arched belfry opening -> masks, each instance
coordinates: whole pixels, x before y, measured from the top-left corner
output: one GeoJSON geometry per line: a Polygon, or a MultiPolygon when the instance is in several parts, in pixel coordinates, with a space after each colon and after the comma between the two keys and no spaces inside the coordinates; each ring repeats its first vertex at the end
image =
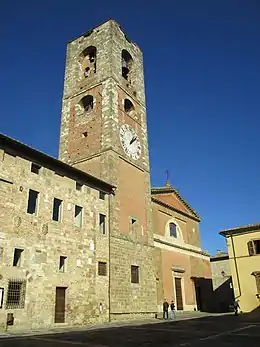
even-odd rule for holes
{"type": "Polygon", "coordinates": [[[133,59],[129,52],[124,49],[123,51],[122,49],[122,56],[121,54],[122,62],[122,76],[128,81],[130,81],[130,76],[132,72],[133,64],[133,59]]]}
{"type": "Polygon", "coordinates": [[[80,60],[84,78],[87,78],[92,75],[96,73],[96,62],[97,50],[95,46],[90,46],[83,50],[83,51],[80,56],[80,60]]]}
{"type": "Polygon", "coordinates": [[[124,99],[124,111],[129,114],[132,113],[135,109],[133,103],[128,99],[124,99]]]}
{"type": "Polygon", "coordinates": [[[93,109],[94,104],[94,100],[92,95],[88,95],[84,96],[81,100],[80,103],[84,110],[85,111],[87,112],[93,109]]]}

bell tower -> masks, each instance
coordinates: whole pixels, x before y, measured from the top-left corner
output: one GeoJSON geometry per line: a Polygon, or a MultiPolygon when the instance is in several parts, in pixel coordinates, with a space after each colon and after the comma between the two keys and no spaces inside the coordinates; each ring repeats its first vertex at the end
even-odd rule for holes
{"type": "Polygon", "coordinates": [[[62,113],[59,159],[110,183],[117,186],[115,196],[111,197],[110,206],[109,250],[110,258],[109,264],[110,288],[110,315],[112,319],[121,318],[128,315],[149,315],[157,312],[156,283],[153,261],[153,242],[150,176],[146,115],[142,52],[136,44],[130,40],[114,20],[108,21],[70,42],[67,47],[67,52],[62,113]]]}

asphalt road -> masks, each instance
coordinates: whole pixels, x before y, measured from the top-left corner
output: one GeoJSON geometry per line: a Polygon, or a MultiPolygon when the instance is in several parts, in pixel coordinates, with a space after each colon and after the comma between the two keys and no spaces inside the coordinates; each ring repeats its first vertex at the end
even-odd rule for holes
{"type": "Polygon", "coordinates": [[[222,316],[220,317],[206,317],[197,319],[171,322],[167,321],[163,323],[132,326],[128,326],[95,330],[82,331],[51,334],[26,337],[18,337],[4,338],[0,339],[0,347],[6,347],[18,346],[21,347],[60,347],[62,346],[103,347],[173,347],[178,346],[197,347],[260,347],[260,321],[255,319],[251,321],[243,318],[231,316],[222,316]]]}

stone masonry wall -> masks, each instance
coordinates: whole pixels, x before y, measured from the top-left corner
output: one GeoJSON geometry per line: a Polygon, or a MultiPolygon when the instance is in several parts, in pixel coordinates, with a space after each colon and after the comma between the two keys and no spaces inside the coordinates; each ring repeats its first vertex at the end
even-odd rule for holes
{"type": "Polygon", "coordinates": [[[66,294],[65,322],[70,325],[83,325],[90,322],[108,321],[108,276],[97,276],[97,261],[108,262],[109,253],[108,242],[108,196],[103,200],[99,199],[99,192],[85,185],[82,187],[82,191],[76,190],[75,181],[67,177],[63,177],[44,167],[41,168],[39,174],[30,172],[31,162],[22,158],[4,153],[1,149],[0,154],[0,190],[1,194],[0,207],[0,246],[2,250],[2,255],[0,271],[0,287],[4,287],[4,304],[0,312],[0,328],[4,329],[8,312],[14,313],[14,325],[8,329],[49,327],[54,325],[55,298],[56,286],[67,287],[66,294]],[[18,309],[6,309],[7,288],[9,279],[26,279],[26,286],[25,307],[18,309]],[[29,189],[33,189],[39,192],[37,212],[35,216],[27,213],[27,202],[29,189]],[[62,213],[60,222],[52,221],[52,209],[54,196],[62,200],[62,213]],[[81,228],[74,226],[74,208],[75,204],[83,207],[83,224],[81,228]],[[106,235],[102,234],[99,229],[99,212],[107,216],[106,235]],[[14,248],[23,249],[20,266],[13,266],[14,248]],[[59,272],[59,256],[66,256],[65,273],[59,272]],[[100,316],[99,305],[101,301],[104,309],[100,316]]]}
{"type": "Polygon", "coordinates": [[[153,246],[150,175],[144,86],[143,63],[142,53],[136,44],[130,41],[116,22],[110,20],[69,43],[67,53],[60,142],[60,159],[77,167],[84,171],[94,173],[99,177],[116,186],[116,195],[111,198],[110,228],[111,236],[110,244],[111,258],[110,285],[111,313],[115,312],[115,318],[136,315],[151,312],[156,312],[156,283],[152,258],[153,246]],[[73,102],[90,93],[94,94],[97,102],[93,109],[93,117],[89,136],[94,139],[93,146],[86,148],[79,139],[80,134],[72,131],[71,119],[87,128],[89,121],[88,117],[83,117],[82,122],[72,111],[73,102]],[[126,123],[135,128],[140,138],[142,153],[139,160],[134,161],[126,156],[120,143],[119,134],[120,126],[126,123]],[[95,46],[97,51],[96,72],[91,77],[83,78],[79,58],[83,50],[90,46],[95,46]],[[121,54],[124,49],[129,52],[133,60],[131,75],[131,80],[126,81],[122,75],[122,69],[121,54]],[[138,262],[141,276],[139,284],[132,287],[129,276],[130,267],[138,262]],[[123,108],[124,98],[130,99],[135,108],[135,114],[126,114],[123,108]],[[77,141],[81,147],[76,149],[81,153],[70,155],[69,144],[77,141]],[[132,231],[129,225],[131,217],[137,218],[136,227],[132,231]],[[136,191],[137,185],[142,190],[136,191]],[[137,304],[132,298],[137,297],[137,304]],[[101,105],[101,114],[98,106],[101,105]]]}

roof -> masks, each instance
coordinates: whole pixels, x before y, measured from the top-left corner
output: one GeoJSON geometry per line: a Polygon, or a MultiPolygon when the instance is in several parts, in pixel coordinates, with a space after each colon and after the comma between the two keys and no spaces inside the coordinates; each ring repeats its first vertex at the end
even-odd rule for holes
{"type": "Polygon", "coordinates": [[[35,163],[53,170],[58,173],[69,177],[87,185],[98,190],[104,191],[105,193],[112,194],[114,193],[115,187],[106,182],[78,169],[67,164],[55,158],[37,150],[22,143],[12,138],[0,133],[0,147],[7,151],[11,152],[13,154],[24,158],[35,163]]]}
{"type": "Polygon", "coordinates": [[[210,257],[210,261],[212,262],[217,261],[225,260],[229,259],[229,257],[228,253],[224,252],[220,252],[215,255],[210,257]]]}
{"type": "Polygon", "coordinates": [[[220,231],[220,235],[224,236],[227,235],[237,233],[241,233],[250,231],[254,231],[260,229],[260,223],[257,223],[253,224],[249,224],[244,226],[234,227],[236,228],[227,229],[220,231]]]}
{"type": "Polygon", "coordinates": [[[180,194],[174,187],[169,184],[168,184],[164,187],[158,187],[152,188],[151,192],[152,196],[152,201],[159,204],[163,205],[168,208],[178,212],[199,221],[202,219],[200,217],[196,212],[180,194]]]}
{"type": "Polygon", "coordinates": [[[121,30],[124,34],[127,40],[131,43],[138,47],[138,46],[134,41],[130,40],[128,36],[125,32],[120,24],[115,20],[111,18],[108,19],[96,26],[86,32],[83,33],[79,35],[73,39],[72,39],[67,43],[70,43],[74,41],[83,36],[90,36],[93,31],[94,30],[101,26],[110,21],[115,23],[121,30]]]}

